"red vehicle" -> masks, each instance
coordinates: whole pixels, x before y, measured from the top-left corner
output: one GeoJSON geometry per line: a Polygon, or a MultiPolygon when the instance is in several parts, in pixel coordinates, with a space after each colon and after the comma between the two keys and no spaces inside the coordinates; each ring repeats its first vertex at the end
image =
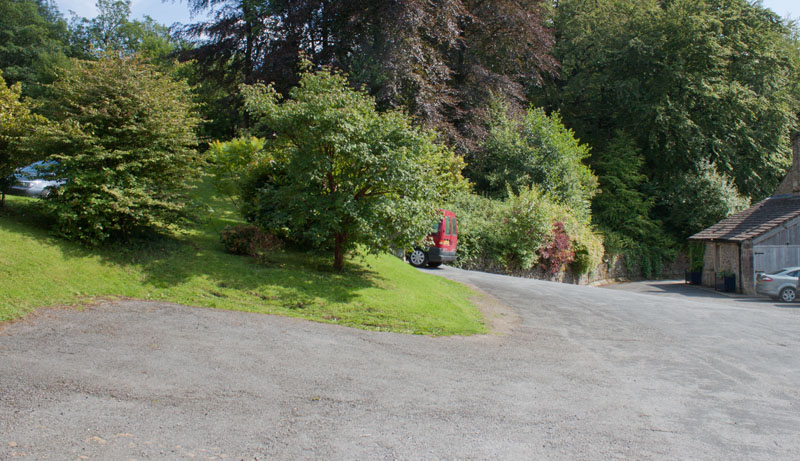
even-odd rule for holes
{"type": "Polygon", "coordinates": [[[415,247],[412,252],[407,255],[408,262],[416,267],[437,267],[446,262],[450,262],[455,260],[457,255],[457,233],[458,235],[456,215],[452,211],[446,210],[439,210],[442,214],[440,220],[434,224],[433,232],[428,235],[426,248],[415,247]]]}

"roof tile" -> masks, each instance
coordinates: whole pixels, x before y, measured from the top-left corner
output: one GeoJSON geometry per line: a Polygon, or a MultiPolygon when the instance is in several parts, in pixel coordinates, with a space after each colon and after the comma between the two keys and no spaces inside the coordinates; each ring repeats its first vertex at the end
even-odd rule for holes
{"type": "Polygon", "coordinates": [[[700,232],[689,237],[690,240],[710,240],[743,241],[751,239],[795,218],[800,216],[800,196],[784,195],[768,198],[739,213],[735,214],[700,232]]]}

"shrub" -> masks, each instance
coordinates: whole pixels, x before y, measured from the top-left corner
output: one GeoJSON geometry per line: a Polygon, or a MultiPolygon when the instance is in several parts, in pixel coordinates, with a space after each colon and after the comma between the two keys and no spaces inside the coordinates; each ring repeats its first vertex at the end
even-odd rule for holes
{"type": "Polygon", "coordinates": [[[503,201],[491,199],[467,192],[461,192],[453,195],[451,202],[445,206],[456,213],[458,221],[458,258],[455,264],[464,268],[478,268],[490,263],[498,262],[494,256],[500,251],[501,247],[498,230],[499,226],[498,222],[503,213],[502,209],[506,206],[503,201]]]}
{"type": "Polygon", "coordinates": [[[227,196],[241,209],[241,187],[245,177],[255,164],[264,159],[263,149],[265,140],[255,137],[241,137],[225,142],[214,141],[209,146],[209,171],[213,176],[213,182],[218,191],[227,196]]]}
{"type": "Polygon", "coordinates": [[[599,266],[603,261],[604,254],[606,253],[604,240],[600,234],[587,222],[576,218],[570,215],[564,215],[564,224],[566,232],[570,237],[573,250],[575,255],[573,260],[569,265],[570,270],[577,275],[582,275],[590,272],[599,266]]]}
{"type": "Polygon", "coordinates": [[[674,230],[675,235],[682,237],[687,237],[735,213],[745,209],[750,205],[750,199],[740,194],[733,181],[724,174],[719,172],[715,166],[707,161],[703,161],[692,170],[685,173],[679,173],[672,179],[672,185],[664,198],[665,205],[671,209],[671,213],[666,223],[674,230]]]}
{"type": "Polygon", "coordinates": [[[547,195],[541,193],[534,187],[527,187],[518,194],[510,193],[509,198],[505,200],[492,199],[468,193],[455,194],[452,202],[446,205],[457,214],[459,222],[458,266],[469,268],[483,268],[494,265],[508,271],[530,269],[546,259],[548,268],[553,264],[559,265],[556,271],[569,262],[569,257],[558,262],[563,255],[556,256],[551,260],[551,254],[555,255],[557,248],[569,246],[575,255],[569,268],[580,274],[586,273],[601,263],[604,252],[602,239],[593,230],[587,222],[575,216],[568,207],[556,203],[547,195]],[[558,223],[558,243],[553,248],[554,236],[554,222],[558,223]]]}
{"type": "Polygon", "coordinates": [[[704,242],[691,241],[688,246],[689,256],[689,265],[690,271],[697,272],[702,271],[704,266],[705,246],[704,242]]]}
{"type": "Polygon", "coordinates": [[[548,239],[556,213],[556,205],[544,195],[534,185],[523,189],[518,195],[509,190],[509,197],[506,202],[498,231],[500,238],[501,251],[506,269],[530,269],[539,263],[540,255],[539,251],[548,239]]]}
{"type": "Polygon", "coordinates": [[[35,150],[25,148],[29,143],[29,136],[47,122],[43,117],[31,113],[28,101],[21,99],[21,83],[10,86],[7,86],[0,71],[0,208],[4,205],[6,191],[12,184],[9,178],[17,168],[25,166],[36,159],[37,154],[35,150]]]}
{"type": "Polygon", "coordinates": [[[560,220],[553,223],[551,234],[547,240],[542,244],[538,251],[541,261],[547,274],[551,276],[561,271],[564,266],[572,262],[575,256],[570,238],[565,231],[564,225],[560,220]]]}
{"type": "Polygon", "coordinates": [[[186,193],[201,173],[201,162],[195,151],[197,143],[194,130],[198,123],[188,85],[158,71],[138,58],[108,56],[96,61],[74,61],[48,89],[48,97],[40,109],[55,123],[44,132],[42,151],[53,153],[52,158],[58,162],[53,172],[67,183],[49,197],[46,206],[56,219],[58,233],[67,238],[97,245],[111,238],[126,238],[135,233],[178,230],[190,215],[191,203],[186,193]]]}
{"type": "Polygon", "coordinates": [[[256,257],[267,251],[273,251],[283,248],[283,242],[277,237],[271,234],[266,233],[258,227],[254,225],[238,225],[233,227],[227,225],[220,235],[222,244],[229,253],[256,257]]]}
{"type": "Polygon", "coordinates": [[[487,137],[471,158],[467,170],[469,177],[474,180],[479,191],[500,199],[507,197],[509,192],[518,193],[531,186],[535,186],[558,202],[568,204],[573,212],[588,216],[590,200],[597,190],[597,179],[584,163],[590,154],[588,146],[579,142],[572,131],[564,126],[558,113],[548,116],[542,108],[531,108],[519,117],[510,114],[509,105],[500,99],[496,99],[488,107],[486,121],[487,137]]]}

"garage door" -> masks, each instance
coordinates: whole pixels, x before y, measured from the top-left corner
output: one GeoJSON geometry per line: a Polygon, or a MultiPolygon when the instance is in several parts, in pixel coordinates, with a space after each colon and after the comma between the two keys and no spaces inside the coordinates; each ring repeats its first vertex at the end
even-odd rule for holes
{"type": "Polygon", "coordinates": [[[800,266],[800,245],[758,245],[753,247],[755,272],[771,272],[781,268],[793,266],[800,266]]]}

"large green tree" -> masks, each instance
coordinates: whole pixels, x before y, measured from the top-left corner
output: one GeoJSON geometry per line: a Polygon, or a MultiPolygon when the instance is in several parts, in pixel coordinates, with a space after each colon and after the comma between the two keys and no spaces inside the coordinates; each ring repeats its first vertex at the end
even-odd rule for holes
{"type": "Polygon", "coordinates": [[[197,143],[194,131],[198,123],[187,84],[162,73],[139,58],[108,55],[96,61],[74,60],[48,88],[48,93],[39,110],[55,123],[45,130],[40,148],[58,162],[53,172],[67,183],[48,197],[47,206],[55,217],[58,232],[65,237],[91,244],[99,244],[109,239],[124,238],[143,231],[162,231],[174,229],[184,221],[190,200],[185,193],[200,173],[201,163],[195,149],[197,143]]]}
{"type": "Polygon", "coordinates": [[[53,2],[46,0],[0,0],[0,67],[7,82],[11,84],[22,81],[24,94],[36,93],[34,86],[38,83],[52,81],[54,68],[66,63],[68,51],[68,35],[67,24],[60,15],[53,2]]]}
{"type": "Polygon", "coordinates": [[[270,211],[260,216],[259,224],[275,232],[287,231],[290,237],[308,242],[315,247],[333,249],[335,270],[343,269],[346,254],[358,245],[370,252],[388,251],[391,246],[407,248],[427,234],[436,208],[448,188],[458,186],[461,164],[450,150],[435,141],[435,134],[414,127],[406,114],[398,111],[378,112],[373,98],[363,92],[352,90],[342,74],[323,69],[316,72],[303,71],[298,86],[289,91],[289,98],[284,103],[274,88],[257,85],[244,88],[246,107],[258,123],[258,133],[267,137],[268,171],[262,182],[254,185],[258,190],[258,201],[270,211]]]}
{"type": "Polygon", "coordinates": [[[696,176],[710,164],[719,180],[704,182],[705,186],[718,189],[706,196],[716,196],[732,187],[737,194],[759,199],[773,192],[789,163],[789,135],[795,125],[799,101],[792,89],[800,77],[796,44],[791,39],[791,28],[774,13],[748,0],[563,0],[558,3],[556,18],[557,40],[555,54],[562,64],[561,77],[533,93],[561,112],[567,125],[576,131],[578,137],[593,146],[594,160],[607,163],[618,147],[613,138],[621,131],[631,138],[630,147],[642,156],[646,181],[622,180],[647,195],[646,200],[654,200],[653,216],[671,224],[673,233],[682,236],[688,231],[680,225],[686,218],[673,219],[673,214],[704,210],[685,210],[686,203],[675,194],[677,184],[696,176]]]}

